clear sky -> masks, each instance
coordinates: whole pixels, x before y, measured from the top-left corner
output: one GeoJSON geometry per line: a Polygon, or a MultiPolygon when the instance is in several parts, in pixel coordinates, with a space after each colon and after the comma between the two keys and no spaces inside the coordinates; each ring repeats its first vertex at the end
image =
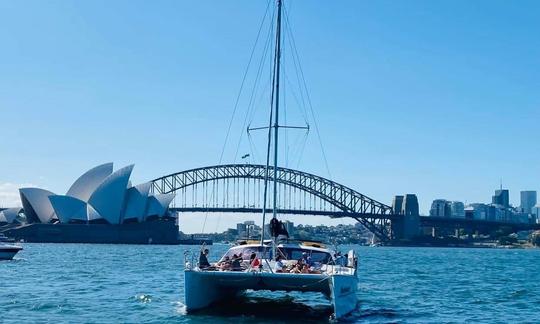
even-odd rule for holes
{"type": "MultiPolygon", "coordinates": [[[[333,179],[389,205],[394,194],[417,193],[422,213],[427,213],[432,200],[436,198],[486,203],[502,179],[503,186],[511,190],[511,203],[519,204],[519,190],[540,190],[540,1],[361,1],[357,0],[325,1],[289,0],[286,5],[333,179]]],[[[217,164],[247,62],[267,4],[266,0],[202,1],[10,1],[0,1],[0,206],[18,205],[16,187],[33,184],[63,194],[78,175],[95,165],[113,160],[117,167],[135,162],[133,182],[137,183],[189,168],[217,164]]],[[[290,160],[302,158],[298,168],[328,177],[315,131],[311,131],[303,155],[291,148],[290,160]]],[[[233,162],[248,105],[249,90],[240,101],[223,162],[233,162]]],[[[243,138],[239,153],[250,153],[249,143],[243,138]]],[[[287,105],[294,116],[294,101],[290,94],[287,105]]],[[[223,217],[220,222],[229,225],[237,219],[223,217]]],[[[254,126],[266,123],[266,118],[255,119],[254,126]]],[[[263,162],[252,154],[252,162],[263,162]]],[[[296,163],[281,161],[296,168],[296,163]]]]}

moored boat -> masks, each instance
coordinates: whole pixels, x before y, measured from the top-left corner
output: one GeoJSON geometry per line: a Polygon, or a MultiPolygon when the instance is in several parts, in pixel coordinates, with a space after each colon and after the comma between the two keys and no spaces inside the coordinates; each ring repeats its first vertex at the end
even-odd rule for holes
{"type": "Polygon", "coordinates": [[[21,247],[16,245],[1,243],[0,243],[0,260],[12,260],[15,255],[24,248],[21,247]]]}

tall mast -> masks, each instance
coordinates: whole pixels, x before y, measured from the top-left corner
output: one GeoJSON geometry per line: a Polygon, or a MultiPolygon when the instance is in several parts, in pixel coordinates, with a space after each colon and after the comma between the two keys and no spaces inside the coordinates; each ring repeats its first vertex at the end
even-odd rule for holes
{"type": "MultiPolygon", "coordinates": [[[[274,152],[273,201],[273,218],[277,218],[277,177],[278,155],[279,103],[279,91],[280,69],[281,43],[281,24],[282,0],[277,0],[277,7],[278,13],[277,18],[276,41],[273,72],[272,93],[272,106],[270,112],[270,117],[268,131],[267,154],[265,176],[264,186],[263,209],[261,241],[262,246],[264,243],[265,227],[267,192],[269,173],[271,139],[272,127],[274,130],[274,152]],[[272,126],[272,117],[274,117],[274,123],[272,126]]],[[[275,258],[275,250],[273,254],[275,258]]]]}
{"type": "Polygon", "coordinates": [[[282,0],[277,0],[278,12],[277,20],[276,43],[275,71],[276,75],[275,82],[275,93],[274,136],[274,168],[273,191],[273,218],[277,218],[277,179],[278,157],[278,146],[279,124],[279,96],[280,68],[281,46],[281,22],[282,0]]]}

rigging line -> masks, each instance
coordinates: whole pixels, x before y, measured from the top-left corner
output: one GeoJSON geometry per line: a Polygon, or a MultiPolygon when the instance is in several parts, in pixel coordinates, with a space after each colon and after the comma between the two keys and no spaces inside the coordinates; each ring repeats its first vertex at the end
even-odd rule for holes
{"type": "Polygon", "coordinates": [[[299,69],[306,95],[309,106],[314,123],[315,128],[323,157],[325,164],[326,170],[328,173],[330,180],[333,178],[329,167],[328,161],[322,141],[317,120],[313,107],[307,86],[298,53],[293,33],[288,19],[288,15],[285,10],[285,20],[287,21],[286,26],[291,30],[289,39],[293,40],[292,41],[293,47],[294,52],[296,55],[298,62],[299,69]]]}
{"type": "Polygon", "coordinates": [[[257,147],[251,135],[249,134],[248,133],[248,137],[250,144],[251,150],[254,154],[255,164],[259,164],[258,163],[263,160],[261,160],[259,150],[258,152],[257,147]]]}
{"type": "MultiPolygon", "coordinates": [[[[251,125],[254,119],[255,115],[259,110],[262,105],[263,100],[268,98],[264,97],[268,94],[263,91],[261,91],[258,99],[255,103],[255,100],[253,104],[254,109],[251,112],[250,119],[249,117],[248,127],[251,127],[251,125]]],[[[268,88],[270,85],[271,79],[269,79],[264,86],[265,87],[261,87],[264,89],[268,88]]]]}
{"type": "MultiPolygon", "coordinates": [[[[296,93],[293,88],[293,85],[288,76],[288,74],[284,73],[285,79],[289,84],[291,87],[290,91],[292,94],[298,106],[298,107],[302,107],[302,104],[298,98],[297,94],[296,93]]],[[[304,119],[305,124],[309,124],[308,119],[309,121],[309,119],[304,106],[304,109],[297,108],[304,119]]]]}
{"type": "MultiPolygon", "coordinates": [[[[258,43],[263,26],[269,11],[271,0],[268,0],[266,8],[257,33],[256,39],[252,48],[246,69],[245,69],[240,88],[238,94],[236,98],[232,116],[229,122],[226,135],[220,156],[219,163],[220,165],[222,162],[226,146],[229,138],[232,125],[239,103],[241,95],[246,79],[254,54],[256,48],[258,43]]],[[[202,229],[202,233],[204,233],[205,228],[207,221],[208,213],[208,209],[207,209],[202,229]]],[[[212,191],[212,198],[214,193],[212,191]]]]}
{"type": "Polygon", "coordinates": [[[275,14],[274,11],[272,18],[271,17],[270,31],[267,37],[267,41],[263,49],[263,55],[260,60],[258,69],[256,77],[250,97],[249,103],[248,104],[248,108],[246,112],[241,130],[240,136],[238,140],[236,151],[234,157],[234,162],[236,162],[238,155],[238,151],[239,151],[248,118],[250,112],[253,108],[253,103],[254,93],[257,91],[260,79],[268,51],[268,49],[271,43],[271,31],[273,27],[273,18],[275,14]]]}
{"type": "MultiPolygon", "coordinates": [[[[261,246],[264,242],[265,222],[267,204],[268,186],[269,172],[270,156],[272,137],[272,128],[268,126],[268,134],[266,158],[265,172],[264,183],[263,200],[263,204],[262,211],[263,217],[261,239],[261,246]]],[[[270,116],[269,121],[270,119],[269,125],[271,125],[273,117],[273,109],[270,109],[270,116]]],[[[274,92],[272,87],[272,100],[273,98],[273,92],[274,92]]],[[[276,170],[273,171],[276,172],[276,170]]]]}
{"type": "Polygon", "coordinates": [[[241,95],[246,79],[258,42],[262,28],[266,19],[267,13],[268,15],[268,10],[270,6],[271,0],[268,0],[264,15],[260,25],[258,31],[254,45],[253,45],[251,53],[242,79],[240,88],[238,94],[236,98],[232,116],[229,122],[224,144],[220,156],[219,164],[221,164],[226,146],[230,133],[231,128],[238,106],[241,95]]]}
{"type": "MultiPolygon", "coordinates": [[[[286,88],[284,85],[282,88],[283,95],[282,96],[282,106],[284,122],[283,125],[287,125],[287,116],[286,95],[287,95],[286,88]]],[[[288,167],[289,152],[288,141],[288,133],[289,131],[286,127],[284,130],[284,138],[285,146],[284,144],[285,156],[285,167],[288,167]]],[[[285,54],[283,54],[284,50],[282,47],[281,52],[282,57],[281,60],[282,72],[285,73],[285,54]]],[[[282,39],[286,37],[284,33],[282,39]]]]}
{"type": "Polygon", "coordinates": [[[250,115],[250,119],[249,124],[250,124],[252,120],[256,110],[255,101],[256,95],[261,87],[261,83],[260,82],[266,59],[268,55],[268,50],[271,44],[271,30],[273,27],[273,17],[272,21],[265,45],[263,49],[263,55],[260,60],[255,81],[253,87],[248,104],[248,110],[247,114],[250,115]]]}
{"type": "MultiPolygon", "coordinates": [[[[307,111],[305,98],[304,97],[304,92],[301,86],[301,79],[299,73],[299,67],[298,69],[299,61],[297,64],[297,59],[294,55],[294,52],[291,51],[291,55],[293,59],[293,63],[294,65],[296,78],[298,82],[297,84],[302,103],[301,105],[299,104],[302,110],[306,123],[308,123],[307,121],[309,120],[308,115],[309,115],[307,111]]],[[[287,23],[285,24],[286,30],[285,28],[286,31],[289,35],[288,42],[289,40],[289,45],[292,49],[293,47],[293,43],[292,45],[291,38],[293,37],[292,32],[290,27],[287,23]]],[[[288,82],[291,82],[291,88],[294,88],[291,81],[288,82]]]]}
{"type": "Polygon", "coordinates": [[[308,137],[309,131],[308,129],[305,133],[304,139],[302,143],[301,147],[299,151],[300,152],[297,165],[296,167],[298,170],[303,156],[303,155],[306,145],[308,137]]]}
{"type": "Polygon", "coordinates": [[[294,163],[297,158],[295,153],[300,153],[300,151],[299,149],[301,148],[300,144],[304,137],[305,137],[307,130],[306,131],[306,132],[296,132],[296,136],[294,136],[294,140],[291,143],[291,152],[294,154],[292,154],[290,159],[291,165],[295,165],[294,163]]]}

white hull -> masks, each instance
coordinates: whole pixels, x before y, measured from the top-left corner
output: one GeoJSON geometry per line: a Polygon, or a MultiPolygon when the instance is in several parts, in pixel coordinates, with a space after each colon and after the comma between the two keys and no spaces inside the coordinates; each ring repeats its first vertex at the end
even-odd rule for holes
{"type": "Polygon", "coordinates": [[[205,308],[216,302],[222,301],[234,297],[248,289],[253,290],[317,292],[325,295],[331,301],[336,318],[341,318],[356,309],[357,303],[356,293],[358,280],[355,275],[299,274],[258,272],[210,271],[202,271],[196,270],[185,270],[185,304],[188,312],[205,308]]]}
{"type": "Polygon", "coordinates": [[[357,297],[357,292],[358,280],[356,276],[344,275],[333,275],[330,277],[331,291],[332,291],[331,300],[333,305],[335,317],[338,319],[343,317],[349,314],[354,311],[357,307],[358,302],[357,297]]]}

